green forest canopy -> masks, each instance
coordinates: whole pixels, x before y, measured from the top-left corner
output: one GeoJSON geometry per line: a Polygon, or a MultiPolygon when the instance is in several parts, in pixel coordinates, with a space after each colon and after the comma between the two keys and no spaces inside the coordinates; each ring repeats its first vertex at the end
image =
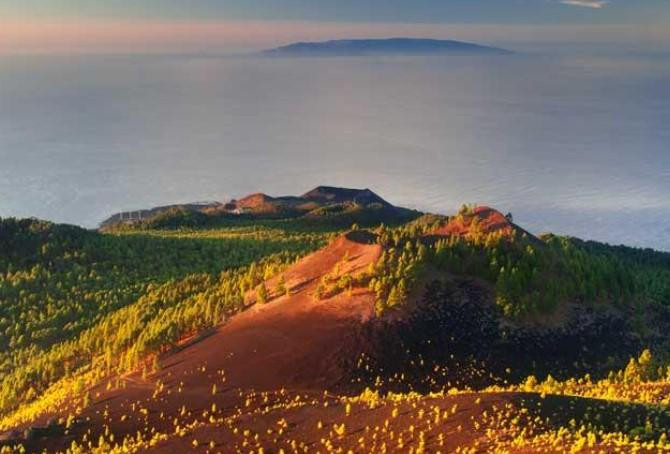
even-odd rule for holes
{"type": "MultiPolygon", "coordinates": [[[[0,415],[9,415],[23,404],[33,401],[58,380],[86,371],[100,378],[123,371],[146,367],[149,356],[170,347],[185,335],[210,328],[245,307],[245,293],[294,262],[298,258],[323,246],[338,232],[343,231],[342,218],[330,223],[299,220],[277,220],[232,222],[203,228],[131,229],[107,234],[35,220],[0,219],[0,415]]],[[[520,237],[511,239],[475,231],[466,237],[434,238],[429,235],[445,217],[426,216],[396,227],[375,227],[377,241],[384,246],[383,257],[356,281],[326,283],[338,291],[352,285],[366,285],[376,294],[378,314],[402,305],[427,268],[478,277],[490,283],[495,292],[495,301],[507,318],[519,318],[536,312],[550,313],[563,302],[639,307],[670,304],[670,254],[551,236],[539,242],[520,237]]],[[[370,219],[364,225],[374,227],[370,219]]]]}

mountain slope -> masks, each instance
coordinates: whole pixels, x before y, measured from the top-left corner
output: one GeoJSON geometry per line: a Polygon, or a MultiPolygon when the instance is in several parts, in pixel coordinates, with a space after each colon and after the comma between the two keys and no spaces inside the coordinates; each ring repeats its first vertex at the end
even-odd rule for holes
{"type": "MultiPolygon", "coordinates": [[[[39,326],[54,346],[43,352],[22,332],[10,338],[20,355],[8,357],[2,379],[4,444],[24,444],[31,452],[100,444],[102,453],[123,442],[127,451],[231,452],[261,448],[289,451],[340,448],[357,451],[417,449],[448,450],[464,447],[484,450],[526,442],[524,452],[546,452],[553,439],[533,439],[523,428],[578,444],[585,435],[568,424],[597,424],[609,431],[624,430],[627,438],[649,419],[655,426],[642,432],[658,441],[667,414],[642,403],[661,403],[670,384],[664,382],[665,366],[645,354],[627,365],[626,361],[647,346],[660,353],[670,344],[669,271],[665,254],[587,243],[560,237],[534,237],[492,207],[465,206],[456,216],[427,215],[396,227],[357,228],[335,235],[317,230],[297,233],[289,227],[302,218],[291,218],[269,227],[262,223],[209,230],[104,234],[66,229],[70,236],[86,235],[87,242],[65,240],[66,248],[57,247],[62,238],[31,223],[6,222],[11,239],[2,243],[9,251],[0,282],[13,320],[25,320],[37,311],[32,305],[22,314],[26,294],[39,295],[38,287],[64,293],[72,282],[89,280],[97,285],[62,298],[54,323],[65,313],[95,307],[79,295],[95,294],[100,282],[125,273],[140,271],[139,297],[90,319],[83,334],[57,339],[52,325],[39,326]],[[591,397],[617,396],[637,404],[633,407],[559,396],[544,399],[543,392],[567,393],[591,397]],[[16,248],[30,250],[31,260],[19,261],[16,248]],[[192,262],[187,269],[170,270],[169,263],[184,265],[185,257],[192,262]],[[86,265],[103,260],[114,273],[86,265]],[[50,275],[65,277],[60,283],[48,281],[50,275]],[[48,272],[33,271],[37,260],[48,272]],[[152,273],[159,267],[168,267],[156,278],[152,273]],[[190,267],[201,271],[183,277],[190,267]]],[[[384,206],[388,203],[369,190],[349,190],[323,186],[298,197],[273,197],[256,193],[240,203],[249,207],[310,205],[303,214],[347,204],[384,206]]],[[[602,433],[593,445],[608,451],[610,444],[602,433]]],[[[635,439],[623,438],[616,442],[629,448],[635,439]]]]}
{"type": "Polygon", "coordinates": [[[199,228],[210,227],[218,227],[241,221],[282,220],[290,220],[302,218],[312,224],[316,221],[321,221],[325,225],[330,224],[338,228],[347,227],[357,222],[370,226],[382,223],[400,223],[417,217],[419,213],[390,204],[369,189],[354,189],[325,186],[319,186],[301,196],[272,196],[262,193],[255,193],[223,203],[189,204],[175,205],[115,214],[101,223],[101,230],[112,230],[120,228],[149,229],[199,228]]]}
{"type": "MultiPolygon", "coordinates": [[[[352,352],[352,345],[348,345],[347,339],[352,340],[355,325],[374,316],[374,298],[370,291],[358,289],[350,294],[338,294],[318,301],[313,295],[323,275],[339,276],[364,271],[369,264],[376,261],[381,253],[381,246],[357,241],[355,236],[347,235],[339,238],[325,248],[301,260],[282,273],[287,291],[277,291],[278,276],[265,282],[269,294],[266,303],[257,302],[255,292],[250,292],[249,299],[255,305],[233,318],[196,346],[168,358],[162,363],[161,372],[157,377],[168,384],[167,373],[177,378],[186,370],[206,363],[210,369],[225,369],[228,386],[270,390],[288,387],[299,389],[322,389],[334,386],[343,379],[343,372],[338,371],[338,358],[352,352]]],[[[187,387],[199,386],[197,381],[187,387]]]]}
{"type": "MultiPolygon", "coordinates": [[[[381,389],[412,390],[515,381],[547,359],[557,362],[548,369],[555,373],[571,363],[585,363],[614,348],[622,354],[627,348],[619,343],[626,327],[597,318],[585,324],[582,318],[576,331],[535,332],[508,326],[504,337],[489,337],[499,318],[486,285],[448,275],[437,296],[427,293],[423,302],[397,308],[378,318],[375,314],[375,293],[358,280],[395,247],[382,245],[385,233],[377,235],[364,231],[352,231],[262,283],[268,295],[261,298],[259,288],[249,291],[244,300],[253,306],[202,336],[182,341],[177,349],[160,356],[158,370],[149,374],[136,372],[113,378],[89,391],[92,399],[83,410],[76,411],[77,401],[58,412],[43,415],[32,423],[29,432],[47,435],[26,440],[32,449],[65,447],[87,435],[107,449],[115,442],[105,438],[101,428],[111,426],[117,440],[142,435],[136,446],[142,451],[188,450],[198,452],[232,452],[249,447],[289,448],[293,442],[321,444],[327,439],[336,446],[361,449],[361,437],[369,448],[386,443],[399,447],[410,446],[487,449],[505,442],[509,434],[519,433],[518,418],[549,418],[536,429],[546,432],[569,422],[567,417],[588,420],[592,402],[571,398],[545,398],[519,392],[449,395],[441,393],[425,398],[409,395],[385,398],[362,389],[373,385],[381,389]],[[320,294],[321,283],[340,282],[345,276],[353,278],[351,289],[320,294]],[[65,434],[63,425],[47,426],[47,420],[74,412],[79,414],[65,434]],[[394,435],[381,431],[376,439],[364,427],[393,427],[394,435]],[[521,356],[528,363],[517,363],[513,375],[504,368],[521,356]],[[556,340],[566,351],[548,355],[556,340]],[[494,414],[505,422],[487,420],[482,414],[494,414]],[[450,281],[462,290],[454,293],[450,281]],[[438,435],[451,434],[445,441],[438,435]],[[588,347],[584,352],[574,345],[588,347]]],[[[606,421],[614,415],[636,425],[651,417],[661,422],[668,418],[642,406],[633,410],[598,403],[606,421]]],[[[536,452],[546,452],[546,445],[540,446],[536,452]]]]}

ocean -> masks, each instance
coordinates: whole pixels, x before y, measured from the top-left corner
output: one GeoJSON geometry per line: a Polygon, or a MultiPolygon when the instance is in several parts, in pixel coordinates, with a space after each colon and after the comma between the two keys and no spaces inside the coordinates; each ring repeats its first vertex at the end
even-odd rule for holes
{"type": "Polygon", "coordinates": [[[548,232],[670,251],[670,55],[582,55],[530,53],[505,56],[441,57],[264,58],[195,56],[11,56],[0,60],[0,216],[36,217],[93,228],[112,212],[180,202],[223,200],[259,191],[275,195],[300,194],[319,184],[371,189],[394,204],[439,213],[452,213],[463,203],[484,203],[513,214],[516,222],[535,233],[548,232]]]}

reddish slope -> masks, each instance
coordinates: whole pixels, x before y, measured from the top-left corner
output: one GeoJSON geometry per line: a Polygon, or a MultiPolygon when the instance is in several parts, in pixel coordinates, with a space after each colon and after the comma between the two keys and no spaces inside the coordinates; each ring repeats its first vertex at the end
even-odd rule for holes
{"type": "Polygon", "coordinates": [[[300,395],[300,401],[295,404],[295,394],[277,400],[281,407],[267,411],[256,397],[248,412],[239,416],[228,417],[219,423],[201,425],[183,437],[172,435],[148,451],[153,453],[176,452],[195,452],[192,440],[198,440],[200,448],[197,452],[261,452],[296,452],[395,452],[399,453],[416,452],[423,435],[425,452],[455,452],[459,448],[473,447],[475,452],[487,452],[486,426],[475,427],[474,423],[480,421],[482,412],[520,403],[522,395],[506,393],[502,394],[465,394],[394,403],[387,401],[371,409],[366,403],[353,403],[347,415],[347,406],[338,398],[307,394],[300,395]],[[437,423],[433,420],[437,407],[441,418],[437,423]],[[343,425],[345,430],[340,434],[335,431],[343,425]],[[209,449],[210,442],[215,448],[209,449]]]}
{"type": "Polygon", "coordinates": [[[542,241],[527,231],[512,222],[511,215],[506,216],[497,210],[487,206],[477,206],[470,212],[461,213],[450,219],[448,223],[432,232],[436,235],[441,236],[470,236],[480,234],[497,234],[507,238],[523,237],[535,244],[542,245],[542,241]]]}
{"type": "Polygon", "coordinates": [[[459,215],[453,218],[444,226],[438,229],[435,233],[439,235],[468,235],[476,225],[480,232],[485,233],[490,233],[499,232],[505,235],[511,235],[516,231],[516,226],[501,213],[495,209],[485,206],[477,206],[471,213],[459,215]]]}
{"type": "MultiPolygon", "coordinates": [[[[172,431],[171,422],[183,406],[196,413],[211,407],[213,400],[221,408],[230,409],[240,404],[242,397],[237,390],[313,390],[318,394],[337,385],[343,376],[339,359],[346,356],[355,346],[355,334],[361,320],[369,318],[374,312],[374,296],[366,289],[357,289],[350,295],[343,294],[318,301],[311,296],[322,276],[328,273],[339,274],[360,272],[380,257],[381,246],[371,243],[365,235],[353,233],[336,239],[331,245],[303,259],[283,273],[291,295],[275,295],[271,290],[269,303],[255,305],[217,328],[211,335],[161,360],[161,371],[145,379],[138,373],[125,376],[120,389],[106,390],[104,385],[92,390],[93,404],[81,413],[82,424],[75,427],[68,437],[38,439],[29,445],[35,448],[63,448],[90,429],[96,441],[103,424],[110,424],[117,439],[153,428],[172,431]],[[147,410],[139,417],[122,418],[133,413],[133,407],[147,410]],[[158,383],[162,383],[164,391],[162,398],[153,397],[158,383]],[[219,388],[215,395],[211,394],[214,383],[219,388]]],[[[269,290],[275,288],[278,277],[266,283],[269,290]]],[[[64,415],[45,415],[37,423],[44,424],[48,416],[68,416],[64,415]]]]}
{"type": "Polygon", "coordinates": [[[163,434],[157,442],[143,447],[153,452],[258,452],[262,446],[266,452],[328,452],[328,442],[339,452],[379,452],[384,444],[389,452],[407,452],[409,447],[423,447],[429,452],[453,452],[460,447],[472,447],[478,452],[488,452],[493,446],[487,432],[486,415],[509,406],[519,407],[530,396],[517,393],[477,394],[431,397],[418,400],[384,401],[372,409],[366,402],[354,403],[350,408],[335,395],[323,391],[337,389],[343,376],[340,360],[356,351],[357,327],[374,313],[374,297],[365,289],[357,289],[350,295],[343,294],[318,302],[310,296],[325,274],[356,274],[378,259],[382,249],[361,231],[337,238],[330,246],[296,263],[283,274],[291,296],[276,295],[277,278],[267,282],[271,300],[265,304],[258,304],[219,327],[208,337],[162,359],[160,372],[146,378],[133,374],[123,378],[123,387],[107,391],[103,386],[93,391],[93,403],[81,413],[81,421],[65,436],[32,440],[27,443],[30,452],[64,449],[85,436],[95,444],[108,426],[117,441],[140,433],[146,440],[155,432],[163,434]]]}
{"type": "Polygon", "coordinates": [[[248,210],[252,212],[259,212],[266,213],[275,212],[279,209],[275,204],[275,199],[263,193],[256,193],[247,196],[235,202],[236,208],[242,210],[248,210]]]}
{"type": "Polygon", "coordinates": [[[257,304],[245,312],[234,317],[226,324],[218,328],[214,334],[195,345],[165,359],[162,371],[156,378],[168,383],[168,373],[177,376],[193,367],[205,364],[212,369],[225,369],[229,385],[253,388],[276,389],[283,387],[311,388],[334,384],[341,378],[336,369],[336,358],[348,348],[347,342],[355,324],[373,314],[374,297],[366,290],[355,290],[351,296],[339,295],[327,300],[317,301],[311,296],[322,276],[333,271],[339,262],[340,274],[361,271],[380,256],[381,246],[356,242],[343,236],[326,248],[303,259],[284,273],[287,287],[293,292],[290,296],[277,296],[274,291],[278,278],[271,279],[266,285],[270,291],[270,301],[265,304],[257,304]],[[346,256],[350,257],[345,263],[341,260],[346,256]]]}

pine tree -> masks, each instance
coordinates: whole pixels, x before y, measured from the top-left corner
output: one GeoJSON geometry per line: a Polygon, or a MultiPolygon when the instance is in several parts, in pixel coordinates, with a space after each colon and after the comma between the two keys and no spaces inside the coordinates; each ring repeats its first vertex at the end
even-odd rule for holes
{"type": "Polygon", "coordinates": [[[268,299],[268,292],[264,282],[262,282],[258,285],[256,293],[257,297],[259,303],[266,303],[268,299]]]}
{"type": "Polygon", "coordinates": [[[396,286],[393,286],[390,291],[389,294],[387,301],[387,306],[390,307],[394,307],[400,304],[402,301],[399,294],[396,286]]]}
{"type": "Polygon", "coordinates": [[[381,317],[383,315],[387,308],[386,303],[381,299],[377,299],[375,303],[375,312],[377,316],[377,317],[381,317]]]}
{"type": "Polygon", "coordinates": [[[324,282],[320,282],[317,286],[314,293],[314,297],[318,300],[320,300],[324,298],[326,291],[326,286],[322,283],[324,282]]]}
{"type": "Polygon", "coordinates": [[[160,360],[159,359],[158,354],[156,354],[153,356],[152,363],[152,372],[158,372],[161,368],[160,360]]]}
{"type": "Polygon", "coordinates": [[[283,274],[279,277],[278,281],[276,291],[279,295],[286,294],[288,293],[288,290],[286,286],[286,281],[284,276],[283,274]]]}

